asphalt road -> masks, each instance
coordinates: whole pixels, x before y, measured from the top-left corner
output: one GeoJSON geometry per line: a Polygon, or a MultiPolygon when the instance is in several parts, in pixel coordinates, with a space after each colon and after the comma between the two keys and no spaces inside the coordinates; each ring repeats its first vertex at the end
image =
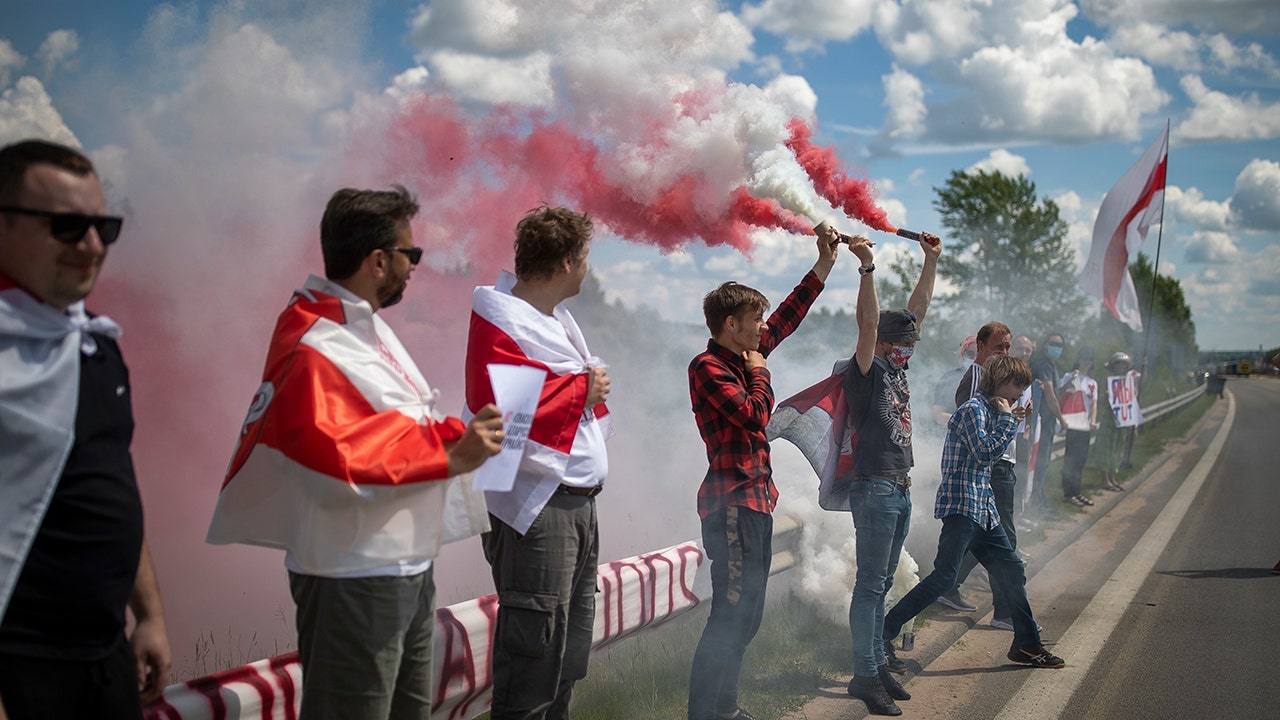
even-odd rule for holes
{"type": "Polygon", "coordinates": [[[1257,379],[1231,379],[1226,386],[1236,401],[1236,419],[1220,456],[1192,506],[1082,684],[1061,717],[1084,718],[1280,718],[1280,669],[1274,661],[1280,641],[1280,576],[1270,572],[1280,559],[1280,382],[1257,379]]]}
{"type": "MultiPolygon", "coordinates": [[[[898,703],[905,718],[1001,719],[1028,718],[1280,718],[1280,675],[1273,650],[1280,641],[1280,576],[1270,572],[1280,555],[1280,380],[1231,379],[1227,386],[1231,400],[1219,401],[1181,443],[1174,443],[1124,494],[1106,494],[1084,517],[1046,527],[1046,540],[1030,550],[1028,593],[1046,645],[1068,661],[1065,670],[1035,670],[1007,662],[1011,633],[990,628],[989,595],[973,593],[981,609],[974,613],[945,612],[916,627],[916,650],[899,654],[911,667],[905,686],[914,699],[898,703]]],[[[837,720],[866,717],[865,705],[846,696],[842,685],[828,688],[789,720],[837,720]]]]}

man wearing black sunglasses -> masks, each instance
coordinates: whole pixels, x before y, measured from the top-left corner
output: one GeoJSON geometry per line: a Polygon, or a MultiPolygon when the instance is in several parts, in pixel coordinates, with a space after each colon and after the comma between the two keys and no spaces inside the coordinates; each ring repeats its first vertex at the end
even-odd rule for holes
{"type": "Polygon", "coordinates": [[[128,373],[116,341],[121,329],[105,316],[89,316],[83,305],[97,280],[109,247],[119,236],[122,218],[107,215],[104,193],[91,161],[77,150],[34,139],[0,148],[0,529],[0,701],[10,718],[140,718],[142,704],[158,697],[168,680],[170,654],[156,579],[143,529],[143,513],[129,448],[133,429],[128,373]],[[126,639],[126,606],[134,613],[135,629],[126,639]]]}
{"type": "Polygon", "coordinates": [[[504,435],[501,414],[491,403],[479,408],[469,425],[436,409],[437,396],[379,311],[398,302],[423,251],[414,246],[410,221],[420,208],[404,187],[387,190],[340,189],[330,198],[319,227],[325,277],[310,276],[280,315],[268,351],[263,377],[241,431],[206,540],[213,544],[240,543],[283,549],[291,592],[297,606],[298,651],[304,677],[299,718],[430,718],[435,592],[431,565],[441,545],[487,530],[484,496],[472,488],[469,474],[500,449],[504,435]]]}

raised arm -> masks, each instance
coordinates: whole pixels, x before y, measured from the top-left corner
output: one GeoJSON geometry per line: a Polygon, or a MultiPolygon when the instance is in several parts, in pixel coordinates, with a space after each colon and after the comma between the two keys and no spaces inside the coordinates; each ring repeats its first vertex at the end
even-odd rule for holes
{"type": "Polygon", "coordinates": [[[926,232],[922,233],[919,241],[924,253],[924,260],[920,277],[908,301],[907,309],[915,315],[918,327],[922,327],[933,294],[938,260],[942,249],[941,240],[938,236],[926,232]]]}
{"type": "Polygon", "coordinates": [[[839,241],[831,242],[832,233],[818,236],[816,244],[817,246],[818,258],[813,266],[812,271],[824,284],[827,280],[837,258],[840,245],[839,241]]]}
{"type": "Polygon", "coordinates": [[[854,358],[860,372],[864,376],[869,372],[874,359],[879,320],[879,305],[873,272],[863,272],[868,268],[874,267],[871,244],[867,238],[856,236],[851,239],[849,246],[860,262],[860,270],[859,289],[855,314],[858,326],[858,334],[854,358]]]}

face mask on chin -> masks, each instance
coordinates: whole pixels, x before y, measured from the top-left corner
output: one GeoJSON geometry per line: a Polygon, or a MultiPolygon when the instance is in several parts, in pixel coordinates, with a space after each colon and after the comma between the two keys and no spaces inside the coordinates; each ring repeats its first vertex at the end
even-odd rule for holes
{"type": "Polygon", "coordinates": [[[908,361],[914,351],[914,347],[910,346],[892,345],[890,351],[886,354],[886,358],[891,365],[899,370],[905,369],[908,361]]]}

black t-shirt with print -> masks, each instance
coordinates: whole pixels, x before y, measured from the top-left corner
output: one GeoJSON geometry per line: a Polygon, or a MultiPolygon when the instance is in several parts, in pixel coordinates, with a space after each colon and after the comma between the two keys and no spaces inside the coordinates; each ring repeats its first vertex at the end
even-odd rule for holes
{"type": "Polygon", "coordinates": [[[862,375],[854,358],[845,373],[844,389],[852,423],[857,433],[857,443],[854,449],[852,476],[906,474],[913,466],[911,431],[910,391],[905,370],[894,369],[884,360],[878,357],[873,360],[869,375],[862,375]]]}

